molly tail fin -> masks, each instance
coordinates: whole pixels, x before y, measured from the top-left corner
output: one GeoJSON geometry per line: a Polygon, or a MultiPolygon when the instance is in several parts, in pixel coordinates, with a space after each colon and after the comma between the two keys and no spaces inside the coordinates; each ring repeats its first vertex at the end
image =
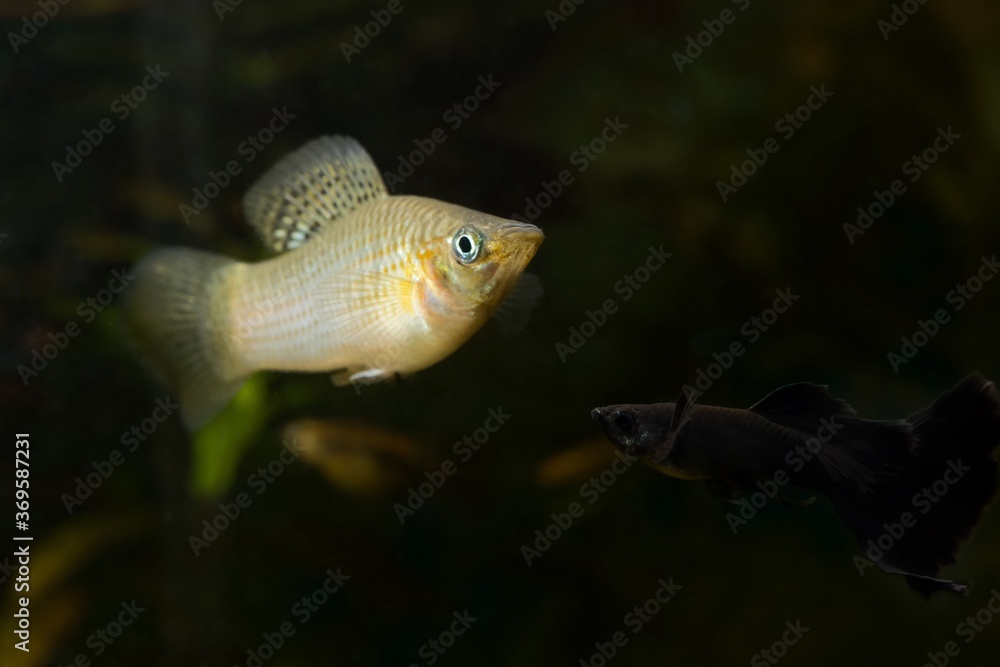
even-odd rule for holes
{"type": "Polygon", "coordinates": [[[218,297],[223,290],[226,268],[237,264],[234,260],[216,254],[184,248],[167,248],[153,253],[142,260],[135,269],[136,279],[128,294],[125,310],[126,323],[132,338],[153,370],[178,396],[185,425],[194,431],[221,410],[237,392],[250,373],[239,361],[230,342],[223,300],[218,297]]]}
{"type": "Polygon", "coordinates": [[[941,589],[965,595],[968,586],[937,577],[941,568],[954,562],[961,543],[968,538],[998,488],[996,452],[1000,442],[1000,397],[993,383],[974,373],[940,396],[928,407],[915,413],[906,420],[913,435],[914,443],[898,471],[880,483],[874,494],[864,493],[845,484],[831,498],[836,509],[854,533],[869,559],[885,571],[904,575],[911,587],[925,595],[941,589]]]}

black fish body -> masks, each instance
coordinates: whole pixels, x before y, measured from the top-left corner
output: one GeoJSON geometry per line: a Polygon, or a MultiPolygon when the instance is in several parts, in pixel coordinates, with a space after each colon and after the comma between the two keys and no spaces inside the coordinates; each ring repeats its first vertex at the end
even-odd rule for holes
{"type": "MultiPolygon", "coordinates": [[[[751,410],[713,406],[689,405],[686,409],[685,419],[672,438],[672,445],[662,459],[649,461],[666,474],[686,479],[741,481],[748,482],[773,475],[774,471],[785,465],[784,459],[788,452],[804,444],[805,439],[800,432],[772,422],[751,410]]],[[[676,403],[658,404],[669,422],[676,409],[676,403]]]]}
{"type": "Polygon", "coordinates": [[[913,588],[927,595],[935,589],[966,593],[967,587],[937,576],[941,567],[954,562],[959,543],[966,539],[999,487],[995,454],[1000,443],[1000,397],[993,383],[973,373],[929,406],[905,420],[876,421],[861,419],[847,403],[830,397],[824,387],[801,382],[778,389],[748,409],[696,405],[683,393],[676,403],[614,405],[592,410],[592,416],[611,441],[626,454],[637,456],[663,473],[685,480],[702,480],[714,487],[749,489],[758,481],[787,475],[787,483],[826,495],[862,546],[875,542],[907,511],[917,518],[876,563],[884,570],[904,575],[913,588]],[[943,479],[949,482],[946,493],[931,501],[920,501],[919,493],[943,479]]]}

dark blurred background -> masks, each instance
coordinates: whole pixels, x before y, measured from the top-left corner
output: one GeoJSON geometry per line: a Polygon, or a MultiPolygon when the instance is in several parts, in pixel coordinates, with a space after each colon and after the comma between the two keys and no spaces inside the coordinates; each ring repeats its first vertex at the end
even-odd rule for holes
{"type": "MultiPolygon", "coordinates": [[[[950,291],[967,282],[1000,247],[1000,7],[985,0],[910,2],[613,1],[472,3],[437,0],[386,2],[70,0],[69,4],[2,1],[0,240],[3,436],[31,432],[32,652],[12,649],[13,577],[5,567],[2,664],[69,665],[80,656],[100,665],[438,665],[773,664],[763,655],[797,619],[810,630],[793,645],[774,649],[786,665],[922,665],[953,640],[961,651],[948,664],[990,665],[1000,653],[1000,618],[970,636],[957,625],[983,608],[1000,583],[1000,511],[990,510],[946,576],[975,582],[971,597],[921,599],[900,578],[854,568],[855,543],[824,499],[802,510],[771,502],[734,535],[725,516],[735,508],[704,489],[634,465],[601,494],[580,486],[609,467],[613,449],[598,438],[588,411],[606,403],[672,400],[737,339],[747,348],[707,389],[701,402],[746,407],[785,382],[823,382],[868,418],[905,417],[973,370],[997,377],[1000,280],[988,281],[959,311],[950,291]],[[250,260],[267,257],[241,216],[241,194],[270,164],[316,135],[356,136],[384,171],[393,171],[439,127],[447,137],[394,191],[438,198],[502,216],[531,214],[525,198],[547,205],[536,218],[547,238],[531,266],[546,290],[526,329],[509,338],[490,325],[447,360],[397,384],[337,389],[325,375],[261,374],[213,426],[193,438],[175,415],[152,420],[167,392],[147,375],[122,336],[112,278],[155,247],[182,244],[250,260]],[[522,550],[575,501],[585,510],[547,549],[527,565],[522,550]],[[852,243],[845,228],[898,178],[906,191],[852,243]],[[615,286],[661,245],[673,257],[627,300],[615,286]],[[608,298],[618,310],[564,361],[556,349],[608,298]],[[670,578],[684,587],[638,631],[624,618],[670,578]],[[511,418],[466,460],[452,448],[500,406],[511,418]],[[401,524],[399,507],[449,459],[458,470],[401,524]],[[243,492],[253,503],[200,550],[190,541],[243,492]],[[941,308],[950,318],[904,365],[888,360],[941,308]],[[724,201],[719,187],[772,137],[778,149],[724,201]],[[779,288],[800,298],[752,341],[744,324],[770,307],[779,288]],[[199,214],[182,212],[231,159],[242,169],[199,214]],[[276,108],[294,116],[250,162],[242,143],[268,126],[276,108]],[[290,427],[318,442],[312,455],[276,465],[290,427]],[[949,128],[960,136],[923,171],[903,166],[949,128]],[[338,567],[349,579],[303,620],[302,605],[338,567]],[[628,126],[592,162],[576,153],[601,135],[608,119],[628,126]],[[96,638],[132,600],[144,610],[111,644],[96,638]],[[445,113],[474,93],[482,77],[500,84],[465,117],[445,113]],[[85,498],[75,489],[114,455],[121,463],[85,498]],[[477,620],[461,635],[430,646],[465,611],[477,620]],[[566,169],[574,180],[555,198],[538,197],[566,169]],[[66,153],[89,137],[101,138],[78,163],[66,153]],[[628,641],[607,660],[599,652],[617,632],[628,641]],[[814,87],[834,94],[805,111],[814,87]],[[143,85],[133,109],[116,99],[143,85]],[[295,633],[275,642],[283,622],[295,633]]],[[[13,444],[0,462],[4,507],[12,497],[13,444]]]]}

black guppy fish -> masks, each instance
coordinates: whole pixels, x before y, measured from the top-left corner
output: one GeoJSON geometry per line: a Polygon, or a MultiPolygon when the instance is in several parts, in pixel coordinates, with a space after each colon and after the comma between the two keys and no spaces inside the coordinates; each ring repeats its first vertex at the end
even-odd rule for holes
{"type": "Polygon", "coordinates": [[[592,410],[592,416],[613,444],[627,455],[637,456],[665,474],[685,480],[703,480],[715,491],[727,491],[731,498],[767,480],[771,489],[787,484],[824,494],[871,559],[885,572],[903,575],[911,587],[926,596],[937,589],[967,594],[968,585],[937,577],[941,568],[954,562],[958,546],[968,537],[998,488],[996,453],[1000,442],[1000,397],[994,384],[974,372],[923,409],[904,420],[872,421],[859,418],[849,404],[828,395],[825,387],[804,382],[779,388],[748,409],[696,405],[684,392],[676,403],[610,405],[592,410]]]}

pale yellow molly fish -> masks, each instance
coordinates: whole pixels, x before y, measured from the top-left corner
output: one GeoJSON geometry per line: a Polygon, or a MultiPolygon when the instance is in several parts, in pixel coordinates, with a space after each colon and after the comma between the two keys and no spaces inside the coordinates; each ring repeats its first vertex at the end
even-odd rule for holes
{"type": "Polygon", "coordinates": [[[245,216],[266,243],[282,254],[258,263],[242,263],[218,254],[183,248],[157,250],[138,264],[125,313],[130,330],[150,363],[179,397],[185,422],[192,429],[200,426],[225,407],[249,375],[258,370],[303,371],[339,371],[333,378],[340,384],[383,379],[424,369],[452,354],[480,328],[510,292],[544,238],[539,228],[428,198],[389,195],[371,156],[352,138],[336,136],[315,139],[281,161],[254,184],[244,198],[245,216]]]}

